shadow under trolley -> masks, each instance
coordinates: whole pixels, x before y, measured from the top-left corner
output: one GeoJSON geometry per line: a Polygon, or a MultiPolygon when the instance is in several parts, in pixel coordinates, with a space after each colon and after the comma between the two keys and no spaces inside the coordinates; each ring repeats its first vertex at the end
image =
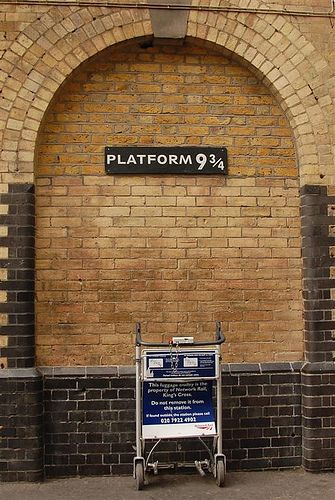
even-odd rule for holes
{"type": "Polygon", "coordinates": [[[226,340],[221,328],[221,323],[217,320],[216,325],[215,341],[194,341],[193,337],[174,337],[168,342],[162,343],[142,341],[140,322],[136,324],[136,453],[133,463],[133,475],[136,481],[136,486],[139,491],[148,483],[146,472],[157,474],[159,469],[194,466],[203,477],[206,471],[212,473],[219,488],[224,485],[226,473],[226,458],[223,453],[222,440],[222,399],[220,346],[226,340]],[[208,453],[208,459],[175,464],[163,463],[152,460],[154,452],[163,440],[177,440],[184,438],[198,439],[208,453]],[[208,438],[212,441],[212,446],[207,444],[208,438]]]}

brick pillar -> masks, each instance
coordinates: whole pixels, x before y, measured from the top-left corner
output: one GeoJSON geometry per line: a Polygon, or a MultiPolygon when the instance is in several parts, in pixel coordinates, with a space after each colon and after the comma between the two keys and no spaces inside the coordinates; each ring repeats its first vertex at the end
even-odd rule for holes
{"type": "Polygon", "coordinates": [[[302,194],[302,249],[304,276],[303,296],[304,300],[305,322],[305,350],[307,361],[312,362],[333,361],[335,322],[331,313],[334,307],[335,281],[333,274],[332,265],[335,266],[335,248],[331,247],[335,244],[335,234],[334,230],[335,218],[335,197],[327,197],[327,188],[323,186],[304,186],[302,194]]]}
{"type": "Polygon", "coordinates": [[[0,283],[2,299],[0,305],[0,359],[2,368],[21,368],[34,366],[34,219],[34,186],[30,184],[9,184],[7,193],[0,193],[0,226],[2,226],[0,240],[0,265],[1,279],[0,283]]]}
{"type": "Polygon", "coordinates": [[[43,385],[41,375],[33,368],[25,369],[0,369],[0,481],[40,481],[43,477],[43,385]]]}
{"type": "Polygon", "coordinates": [[[335,372],[334,355],[335,345],[334,340],[335,322],[333,314],[335,291],[335,281],[334,277],[335,255],[335,196],[331,196],[330,189],[324,186],[305,186],[302,191],[302,250],[304,274],[303,292],[305,321],[305,350],[307,362],[302,369],[303,458],[302,463],[307,470],[315,471],[335,469],[335,372]]]}
{"type": "Polygon", "coordinates": [[[34,481],[43,479],[43,389],[42,378],[34,367],[34,186],[30,184],[8,184],[8,191],[0,194],[0,337],[0,481],[34,481]]]}

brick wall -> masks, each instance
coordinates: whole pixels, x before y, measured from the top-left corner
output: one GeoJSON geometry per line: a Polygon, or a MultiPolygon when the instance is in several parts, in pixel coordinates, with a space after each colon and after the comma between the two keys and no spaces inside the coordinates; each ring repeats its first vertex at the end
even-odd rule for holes
{"type": "MultiPolygon", "coordinates": [[[[129,367],[96,367],[58,368],[43,368],[45,393],[45,472],[47,477],[59,477],[79,475],[131,474],[134,454],[135,434],[134,369],[129,367]]],[[[301,465],[301,406],[300,363],[272,363],[266,364],[223,365],[223,441],[229,470],[264,469],[292,467],[301,465]]],[[[208,454],[197,440],[170,441],[160,444],[151,461],[186,462],[208,458],[208,454]]]]}
{"type": "Polygon", "coordinates": [[[128,474],[132,472],[132,462],[134,454],[133,445],[135,441],[135,416],[134,395],[135,380],[132,369],[132,375],[127,375],[125,369],[123,376],[119,377],[118,369],[114,367],[103,370],[94,368],[68,369],[44,369],[45,409],[44,417],[45,427],[45,473],[47,477],[86,475],[128,474]]]}
{"type": "MultiPolygon", "coordinates": [[[[48,367],[37,371],[33,369],[5,369],[0,372],[1,414],[0,481],[35,481],[47,477],[59,477],[80,475],[131,474],[135,437],[134,367],[48,367]]],[[[264,469],[294,467],[303,464],[308,471],[334,470],[334,367],[333,363],[287,363],[244,364],[223,364],[223,442],[229,470],[264,469]]],[[[193,440],[182,440],[163,443],[154,454],[153,460],[176,462],[208,458],[201,445],[193,440]]]]}
{"type": "Polygon", "coordinates": [[[133,349],[128,337],[135,321],[141,321],[150,337],[161,341],[163,335],[196,333],[200,338],[211,333],[215,319],[220,319],[227,334],[227,361],[296,360],[302,357],[299,195],[296,162],[290,128],[281,110],[267,88],[248,70],[223,55],[188,42],[181,46],[151,46],[147,44],[129,44],[125,48],[109,49],[79,69],[61,89],[49,110],[40,133],[37,168],[37,352],[39,364],[126,364],[132,362],[133,349]],[[230,177],[108,176],[104,175],[103,150],[105,145],[177,145],[228,146],[230,177]]]}
{"type": "Polygon", "coordinates": [[[223,379],[223,438],[225,451],[230,469],[263,469],[300,466],[301,462],[301,377],[300,373],[301,363],[263,363],[259,365],[240,364],[225,365],[223,379]]]}
{"type": "Polygon", "coordinates": [[[32,368],[28,369],[16,368],[18,369],[4,369],[0,370],[0,481],[40,481],[44,478],[43,449],[43,386],[42,379],[37,370],[32,368]]]}
{"type": "Polygon", "coordinates": [[[334,277],[334,225],[335,221],[334,212],[334,189],[314,185],[305,187],[302,191],[302,253],[305,264],[303,292],[305,303],[305,350],[307,359],[312,362],[333,361],[335,348],[334,339],[335,323],[333,315],[335,282],[334,277]]]}
{"type": "Polygon", "coordinates": [[[35,229],[34,210],[34,186],[30,184],[9,184],[7,188],[8,192],[0,193],[0,222],[1,226],[0,247],[0,295],[1,299],[0,308],[0,368],[17,368],[30,367],[34,365],[34,236],[35,229]]]}
{"type": "MultiPolygon", "coordinates": [[[[210,330],[213,319],[222,319],[231,339],[227,345],[227,360],[297,359],[301,355],[301,306],[305,314],[305,349],[308,362],[302,370],[302,463],[307,470],[334,470],[333,216],[334,161],[332,156],[335,38],[332,35],[334,15],[302,16],[189,10],[186,39],[211,44],[208,52],[196,53],[192,45],[166,53],[162,48],[156,51],[142,38],[146,46],[136,52],[130,44],[116,61],[118,49],[86,62],[101,51],[122,41],[153,36],[149,9],[108,9],[106,3],[82,8],[70,1],[66,7],[46,2],[26,3],[1,2],[0,26],[1,87],[0,228],[1,480],[40,480],[42,453],[41,382],[29,367],[34,361],[33,314],[33,226],[23,220],[32,215],[36,138],[42,138],[39,172],[38,339],[39,339],[39,361],[52,364],[131,362],[132,343],[127,335],[139,318],[152,338],[162,327],[183,333],[199,325],[200,337],[210,330]],[[100,149],[106,137],[115,145],[175,140],[207,145],[211,136],[235,152],[229,178],[220,185],[164,178],[164,184],[134,179],[131,185],[110,179],[106,182],[101,168],[100,149]],[[291,131],[294,138],[302,190],[304,300],[302,304],[296,293],[300,294],[300,261],[298,251],[297,172],[295,170],[291,131]],[[254,76],[225,57],[225,49],[252,67],[270,91],[258,84],[254,76]],[[166,205],[158,205],[159,215],[135,214],[137,210],[152,209],[147,198],[168,198],[166,205]],[[161,232],[142,235],[139,231],[152,229],[148,218],[173,219],[173,226],[157,225],[161,232]],[[168,70],[161,72],[162,56],[174,59],[168,70]],[[136,189],[159,187],[158,195],[136,192],[136,189]],[[65,82],[62,91],[66,97],[63,108],[55,92],[65,82]],[[283,170],[276,153],[268,164],[270,153],[278,151],[286,159],[283,170]],[[256,141],[275,138],[278,142],[264,148],[256,141]],[[124,226],[125,218],[138,218],[139,225],[124,226]],[[208,226],[208,220],[224,220],[224,226],[208,226]],[[97,111],[97,105],[108,104],[112,112],[97,111]],[[250,97],[270,98],[269,102],[249,102],[250,97]],[[193,93],[194,86],[204,87],[209,94],[193,93]],[[126,205],[130,198],[143,200],[143,204],[126,205]],[[207,213],[195,216],[191,208],[206,209],[207,213]],[[213,268],[203,267],[207,259],[219,264],[213,268]],[[242,196],[249,200],[247,205],[234,205],[242,196]],[[252,120],[278,117],[277,123],[252,120]],[[183,80],[166,83],[161,75],[183,80]],[[234,245],[247,239],[257,246],[234,245]],[[290,124],[289,128],[277,103],[280,103],[290,124]],[[152,241],[165,239],[163,247],[157,247],[152,241]],[[120,215],[99,211],[121,209],[120,215]],[[165,106],[165,113],[157,113],[156,105],[165,106]],[[267,188],[269,194],[247,191],[267,188]],[[68,83],[69,74],[84,64],[68,83]],[[103,233],[106,229],[116,228],[118,234],[103,233]],[[53,99],[47,119],[41,127],[46,111],[53,99]],[[56,135],[63,136],[61,153],[56,135]],[[190,106],[207,106],[197,113],[190,106]],[[234,214],[222,215],[221,210],[229,208],[234,214]],[[180,205],[195,197],[194,205],[180,205]],[[229,121],[204,122],[218,117],[229,121]],[[270,206],[270,216],[260,210],[270,206]],[[123,246],[132,237],[132,248],[123,246]],[[197,204],[200,197],[211,204],[197,204]],[[164,309],[158,307],[164,293],[164,309]],[[223,86],[234,92],[223,94],[223,86]],[[85,230],[79,233],[78,220],[85,230]],[[184,134],[187,124],[192,134],[184,134]],[[111,130],[102,127],[107,120],[111,130]],[[131,121],[118,120],[127,115],[131,121]],[[260,252],[270,251],[265,258],[260,252]]],[[[265,367],[229,368],[233,383],[227,378],[225,387],[226,423],[235,411],[240,427],[225,428],[225,435],[231,468],[296,465],[300,459],[297,374],[293,364],[264,378],[265,367]],[[267,427],[269,412],[279,438],[267,427]],[[259,417],[264,432],[251,427],[259,417]],[[235,446],[244,447],[240,455],[235,446]],[[292,418],[284,413],[294,411],[292,418]]],[[[93,446],[85,459],[78,448],[63,448],[66,456],[79,461],[71,472],[67,461],[63,472],[53,466],[62,467],[61,446],[66,438],[48,427],[48,474],[77,473],[79,465],[88,464],[85,473],[105,465],[106,448],[100,448],[100,437],[88,432],[84,439],[93,446]]],[[[51,372],[67,394],[46,390],[48,422],[58,409],[72,434],[71,445],[84,437],[77,433],[81,417],[95,423],[100,417],[99,408],[94,415],[66,413],[67,395],[81,401],[68,381],[79,378],[76,372],[51,372]]],[[[330,0],[265,1],[268,6],[301,9],[304,12],[329,12],[330,0]]],[[[120,473],[132,451],[113,442],[113,450],[124,454],[112,458],[120,473]]],[[[83,367],[81,377],[91,378],[92,373],[83,367]]],[[[90,394],[97,402],[104,393],[90,394]]]]}
{"type": "Polygon", "coordinates": [[[302,374],[302,412],[303,418],[302,422],[303,426],[303,458],[302,463],[305,469],[314,472],[322,470],[326,471],[329,470],[334,471],[335,467],[335,401],[334,397],[335,391],[335,367],[333,362],[316,362],[307,364],[303,367],[302,374]]]}
{"type": "MultiPolygon", "coordinates": [[[[35,481],[47,477],[59,477],[81,475],[131,474],[135,437],[134,367],[48,367],[37,371],[33,369],[4,369],[0,372],[1,410],[0,480],[5,481],[35,481]]],[[[334,363],[289,363],[223,364],[223,442],[229,470],[266,469],[300,466],[301,462],[308,471],[334,470],[334,363]]],[[[201,445],[192,439],[163,443],[155,454],[153,460],[175,462],[206,458],[201,445]]]]}

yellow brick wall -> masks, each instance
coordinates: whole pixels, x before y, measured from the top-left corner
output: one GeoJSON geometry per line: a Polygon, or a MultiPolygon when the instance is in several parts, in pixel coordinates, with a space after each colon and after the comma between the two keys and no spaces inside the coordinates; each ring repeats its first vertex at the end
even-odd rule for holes
{"type": "Polygon", "coordinates": [[[176,334],[194,334],[199,340],[213,332],[215,319],[221,320],[226,334],[225,361],[248,361],[295,360],[302,358],[302,313],[298,174],[291,132],[283,113],[267,88],[248,70],[223,55],[188,42],[184,47],[141,47],[137,44],[107,50],[79,68],[60,90],[48,111],[40,132],[36,163],[37,205],[36,307],[37,319],[37,365],[108,364],[131,364],[134,350],[132,333],[135,321],[141,321],[149,339],[162,340],[176,334]],[[104,172],[103,148],[107,146],[150,145],[161,146],[179,145],[228,146],[229,174],[227,178],[216,176],[107,176],[104,172]]]}
{"type": "MultiPolygon", "coordinates": [[[[218,11],[218,0],[207,0],[205,6],[196,1],[192,2],[187,25],[187,36],[207,41],[230,50],[239,57],[250,63],[271,86],[271,91],[281,104],[294,132],[300,168],[300,184],[332,185],[334,181],[332,139],[334,134],[333,89],[335,36],[333,28],[334,14],[330,14],[331,0],[269,0],[265,2],[254,0],[248,3],[249,13],[234,13],[225,11],[226,2],[218,11]],[[275,10],[284,8],[301,11],[301,15],[269,14],[275,10]]],[[[107,2],[91,0],[87,6],[80,6],[73,0],[60,3],[38,0],[21,3],[2,2],[0,16],[0,52],[1,64],[0,79],[2,91],[0,121],[0,182],[4,185],[14,182],[33,182],[34,151],[38,128],[54,93],[75,68],[92,56],[107,47],[128,39],[153,35],[149,9],[140,7],[137,2],[129,2],[130,8],[110,8],[107,2]]],[[[245,0],[234,0],[234,6],[246,8],[245,0]]]]}

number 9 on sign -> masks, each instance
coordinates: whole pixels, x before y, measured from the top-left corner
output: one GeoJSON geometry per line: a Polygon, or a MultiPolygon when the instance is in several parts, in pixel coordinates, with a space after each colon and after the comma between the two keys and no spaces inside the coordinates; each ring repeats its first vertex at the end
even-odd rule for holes
{"type": "Polygon", "coordinates": [[[198,164],[198,170],[202,170],[205,166],[207,162],[207,157],[204,153],[201,153],[197,154],[195,159],[198,164]]]}

